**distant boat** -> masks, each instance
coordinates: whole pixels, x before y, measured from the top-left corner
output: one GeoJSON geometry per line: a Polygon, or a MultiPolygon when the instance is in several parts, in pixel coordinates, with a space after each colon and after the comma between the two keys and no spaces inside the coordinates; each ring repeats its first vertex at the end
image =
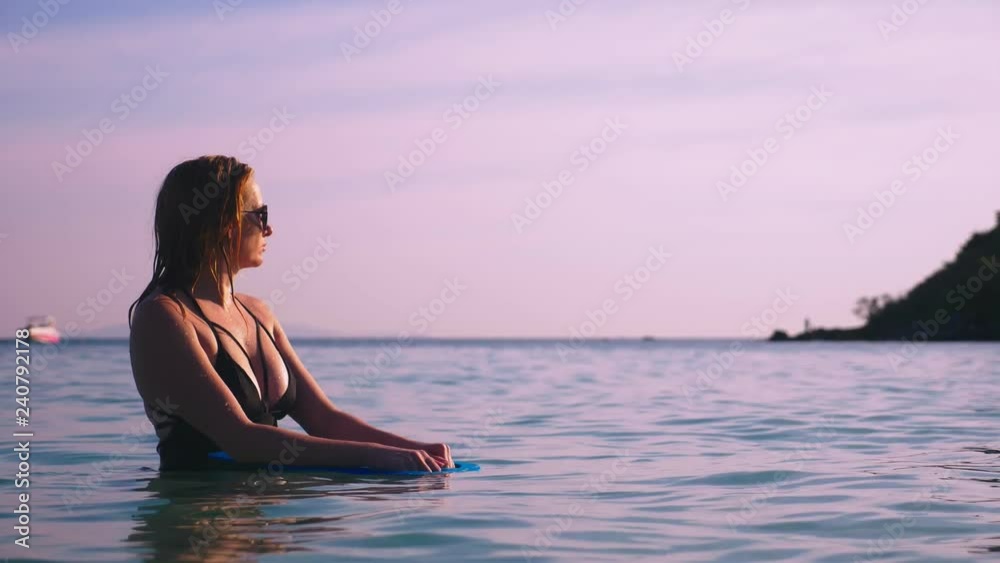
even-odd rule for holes
{"type": "Polygon", "coordinates": [[[51,344],[57,344],[61,341],[61,336],[55,325],[55,319],[51,316],[32,316],[27,319],[27,326],[23,328],[29,331],[29,340],[36,342],[51,344]]]}
{"type": "Polygon", "coordinates": [[[645,336],[640,339],[644,342],[651,342],[655,341],[655,337],[651,336],[645,336]]]}

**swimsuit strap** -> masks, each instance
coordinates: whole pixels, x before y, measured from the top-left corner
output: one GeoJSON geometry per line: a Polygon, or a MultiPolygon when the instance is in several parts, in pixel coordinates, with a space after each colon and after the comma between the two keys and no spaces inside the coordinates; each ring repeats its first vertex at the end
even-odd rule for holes
{"type": "MultiPolygon", "coordinates": [[[[258,327],[262,327],[263,323],[253,313],[250,309],[237,298],[235,299],[240,302],[240,303],[254,319],[258,325],[258,327]]],[[[264,331],[267,335],[274,346],[277,351],[277,346],[275,338],[272,335],[265,327],[264,331]]],[[[282,357],[283,363],[285,359],[282,357]]],[[[280,357],[280,350],[279,355],[280,357]]]]}
{"type": "MultiPolygon", "coordinates": [[[[246,357],[252,370],[252,361],[250,356],[240,341],[227,329],[223,326],[208,319],[204,313],[200,306],[191,294],[187,290],[183,290],[185,294],[193,303],[197,313],[212,329],[217,342],[219,353],[225,353],[218,335],[214,328],[218,328],[225,332],[236,344],[246,357]]],[[[259,341],[259,333],[258,335],[258,343],[259,341]]]]}
{"type": "MultiPolygon", "coordinates": [[[[197,302],[193,297],[186,289],[180,290],[190,299],[194,307],[193,311],[211,327],[212,323],[208,319],[197,302]]],[[[217,332],[213,328],[212,333],[216,340],[217,346],[220,351],[223,349],[217,332]]]]}
{"type": "MultiPolygon", "coordinates": [[[[264,381],[264,403],[268,410],[270,410],[268,397],[269,377],[267,366],[262,347],[262,343],[260,334],[262,326],[261,322],[258,318],[239,298],[234,295],[234,299],[240,304],[255,321],[258,351],[261,357],[261,363],[263,371],[264,381]]],[[[270,338],[270,332],[269,334],[265,327],[264,331],[270,338]]],[[[272,337],[272,342],[274,342],[272,337]]]]}
{"type": "MultiPolygon", "coordinates": [[[[260,320],[239,298],[234,296],[234,297],[252,317],[257,325],[258,349],[261,353],[262,363],[264,370],[265,381],[267,381],[267,372],[266,363],[264,360],[260,337],[260,329],[264,326],[260,320]]],[[[288,367],[288,365],[277,346],[276,341],[270,331],[265,327],[264,332],[269,338],[286,368],[288,374],[289,382],[286,391],[294,385],[292,372],[288,367]]]]}

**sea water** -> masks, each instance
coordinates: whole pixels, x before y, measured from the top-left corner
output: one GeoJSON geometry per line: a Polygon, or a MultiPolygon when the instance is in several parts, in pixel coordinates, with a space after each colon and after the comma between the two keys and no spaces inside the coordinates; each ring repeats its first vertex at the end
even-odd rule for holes
{"type": "Polygon", "coordinates": [[[901,353],[900,343],[781,343],[710,341],[596,342],[582,345],[542,341],[429,341],[425,342],[297,341],[297,352],[337,406],[408,438],[451,443],[455,458],[480,464],[481,472],[406,478],[282,472],[279,463],[263,473],[159,474],[154,438],[136,395],[126,341],[75,342],[53,347],[33,345],[29,427],[15,426],[14,342],[8,340],[0,354],[9,376],[0,391],[7,412],[0,444],[0,510],[5,513],[0,558],[53,561],[870,561],[974,561],[1000,558],[1000,348],[994,344],[926,344],[901,353]],[[30,430],[30,489],[14,488],[18,462],[13,432],[30,430]],[[15,545],[17,494],[30,492],[30,550],[15,545]]]}

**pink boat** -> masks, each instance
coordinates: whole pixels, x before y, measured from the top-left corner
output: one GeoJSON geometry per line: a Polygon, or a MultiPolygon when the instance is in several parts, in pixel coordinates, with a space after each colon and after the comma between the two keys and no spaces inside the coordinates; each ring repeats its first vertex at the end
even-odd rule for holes
{"type": "Polygon", "coordinates": [[[29,332],[29,340],[42,343],[51,344],[57,344],[61,341],[61,336],[55,325],[55,319],[51,316],[35,316],[27,318],[27,326],[25,327],[29,332]]]}

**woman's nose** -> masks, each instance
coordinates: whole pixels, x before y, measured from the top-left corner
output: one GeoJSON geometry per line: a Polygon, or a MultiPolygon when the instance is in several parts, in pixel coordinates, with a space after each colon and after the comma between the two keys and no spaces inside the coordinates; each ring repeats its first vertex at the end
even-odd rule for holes
{"type": "Polygon", "coordinates": [[[269,224],[264,231],[263,234],[264,237],[268,237],[272,235],[274,231],[273,232],[273,227],[269,224]]]}

